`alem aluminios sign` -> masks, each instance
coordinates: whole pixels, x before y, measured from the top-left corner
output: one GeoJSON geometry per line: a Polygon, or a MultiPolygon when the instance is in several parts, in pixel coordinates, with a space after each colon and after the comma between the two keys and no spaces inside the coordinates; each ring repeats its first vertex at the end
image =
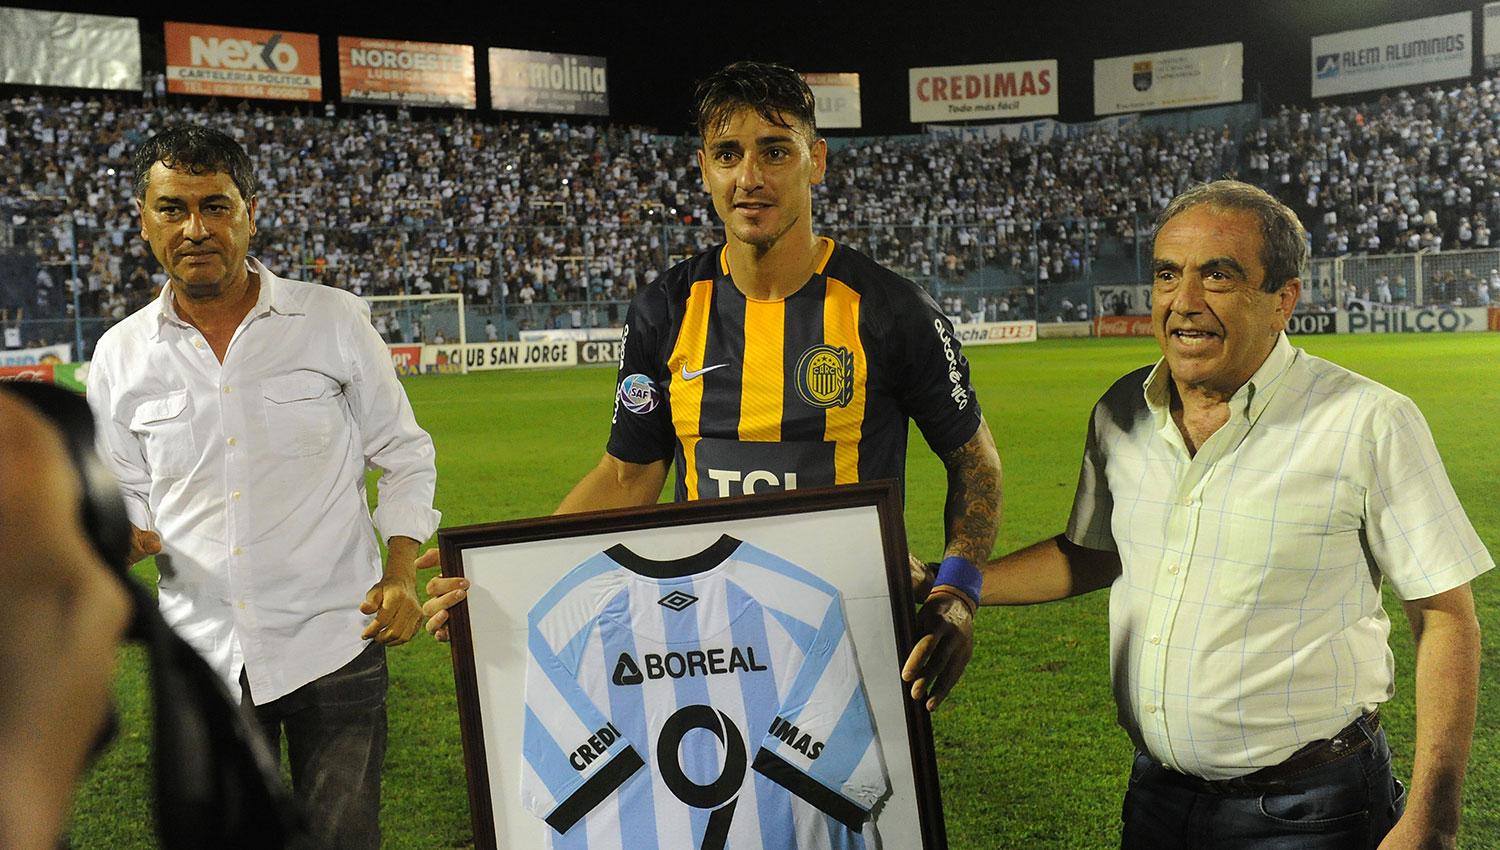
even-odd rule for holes
{"type": "Polygon", "coordinates": [[[1472,66],[1472,14],[1468,11],[1313,37],[1311,50],[1312,72],[1311,91],[1313,98],[1416,84],[1469,76],[1472,66]]]}

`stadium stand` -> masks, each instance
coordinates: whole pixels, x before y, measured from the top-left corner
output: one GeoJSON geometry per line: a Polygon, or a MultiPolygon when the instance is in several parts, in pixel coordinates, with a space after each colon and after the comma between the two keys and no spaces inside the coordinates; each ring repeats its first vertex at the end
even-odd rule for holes
{"type": "MultiPolygon", "coordinates": [[[[136,232],[128,151],[153,131],[173,123],[202,122],[222,127],[244,143],[260,169],[259,254],[272,268],[367,295],[464,292],[475,328],[495,319],[507,337],[520,329],[618,325],[629,296],[668,265],[717,241],[718,231],[693,161],[694,140],[634,126],[510,119],[488,124],[462,114],[415,117],[407,111],[370,109],[356,113],[166,100],[150,77],[143,97],[27,95],[0,105],[0,270],[28,285],[12,308],[25,308],[25,344],[72,341],[75,314],[85,319],[88,340],[150,298],[163,279],[136,232]]],[[[817,201],[821,231],[849,242],[922,283],[955,315],[986,318],[1086,319],[1089,283],[1145,280],[1141,242],[1157,209],[1192,182],[1233,174],[1272,190],[1299,212],[1311,231],[1314,256],[1348,261],[1345,292],[1333,292],[1323,267],[1315,263],[1313,305],[1358,299],[1399,304],[1416,298],[1402,266],[1371,261],[1373,255],[1492,248],[1500,212],[1500,76],[1449,86],[1391,93],[1368,103],[1280,109],[1254,126],[1185,130],[1147,127],[1046,142],[923,136],[844,140],[817,201]]],[[[1500,260],[1482,249],[1469,260],[1428,270],[1425,298],[1428,303],[1500,303],[1500,260]]]]}

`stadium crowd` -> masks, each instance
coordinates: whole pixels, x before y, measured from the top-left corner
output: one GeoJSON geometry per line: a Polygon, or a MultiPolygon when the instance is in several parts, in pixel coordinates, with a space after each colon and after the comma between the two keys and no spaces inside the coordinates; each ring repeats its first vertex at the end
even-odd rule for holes
{"type": "MultiPolygon", "coordinates": [[[[245,145],[260,168],[259,250],[269,267],[367,294],[464,292],[470,304],[554,305],[546,322],[579,322],[574,302],[619,302],[674,262],[720,239],[694,163],[695,139],[634,126],[518,119],[487,123],[462,114],[415,117],[405,110],[365,110],[336,116],[335,110],[168,100],[152,80],[144,97],[16,95],[0,111],[0,214],[17,246],[39,255],[31,317],[72,317],[75,289],[84,315],[119,319],[149,299],[164,280],[136,232],[128,151],[152,132],[173,123],[200,122],[224,128],[245,145]]],[[[858,140],[835,148],[839,165],[818,190],[819,230],[849,242],[922,283],[957,282],[986,266],[1041,285],[1083,279],[1104,241],[1131,252],[1157,210],[1191,183],[1231,174],[1266,187],[1296,209],[1312,231],[1314,255],[1323,257],[1490,247],[1500,226],[1500,76],[1450,86],[1397,92],[1363,104],[1280,109],[1242,137],[1230,128],[1177,131],[1143,128],[1046,142],[914,136],[858,140]]],[[[1427,295],[1470,304],[1500,300],[1500,272],[1464,269],[1435,277],[1427,295]]],[[[1395,304],[1413,296],[1403,276],[1386,274],[1344,295],[1395,304]]],[[[1008,317],[1016,296],[954,303],[955,313],[1008,317]]],[[[602,320],[618,322],[618,307],[609,307],[602,320]]]]}

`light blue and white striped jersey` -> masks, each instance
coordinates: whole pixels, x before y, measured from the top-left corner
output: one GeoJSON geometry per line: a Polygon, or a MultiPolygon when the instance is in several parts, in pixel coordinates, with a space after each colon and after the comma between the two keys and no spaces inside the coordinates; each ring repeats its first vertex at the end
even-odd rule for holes
{"type": "Polygon", "coordinates": [[[862,827],[889,784],[837,589],[799,566],[726,535],[707,550],[679,561],[648,561],[619,545],[590,558],[562,578],[529,612],[521,794],[524,807],[546,821],[552,850],[863,850],[862,827]]]}

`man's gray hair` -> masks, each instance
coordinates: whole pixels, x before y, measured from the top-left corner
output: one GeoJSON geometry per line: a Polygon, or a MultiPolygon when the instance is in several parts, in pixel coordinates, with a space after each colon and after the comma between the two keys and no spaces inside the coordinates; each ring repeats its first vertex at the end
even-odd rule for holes
{"type": "Polygon", "coordinates": [[[1225,179],[1198,185],[1175,197],[1157,218],[1152,243],[1168,221],[1187,210],[1200,206],[1208,206],[1224,210],[1242,211],[1254,215],[1260,222],[1262,238],[1261,262],[1266,274],[1261,288],[1267,292],[1278,292],[1289,280],[1303,276],[1309,254],[1305,229],[1293,211],[1264,190],[1243,182],[1225,179]]]}

